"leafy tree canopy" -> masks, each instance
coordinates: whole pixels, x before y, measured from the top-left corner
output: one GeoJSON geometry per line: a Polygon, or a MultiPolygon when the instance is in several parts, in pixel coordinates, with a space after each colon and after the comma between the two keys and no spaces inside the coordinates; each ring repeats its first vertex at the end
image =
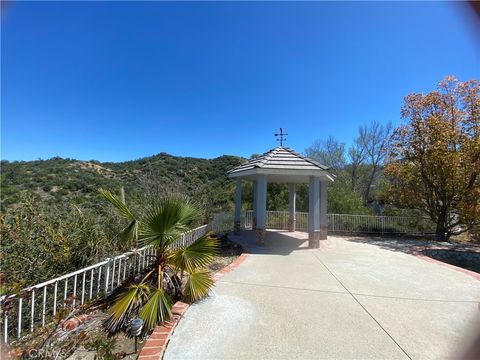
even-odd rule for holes
{"type": "Polygon", "coordinates": [[[480,82],[473,80],[462,82],[450,76],[439,83],[437,90],[424,94],[413,93],[406,96],[402,110],[402,116],[407,122],[395,130],[392,141],[391,158],[386,170],[392,181],[389,191],[390,200],[395,204],[405,207],[418,209],[431,218],[436,224],[436,239],[441,240],[448,240],[451,235],[462,233],[476,226],[480,218],[480,82]]]}

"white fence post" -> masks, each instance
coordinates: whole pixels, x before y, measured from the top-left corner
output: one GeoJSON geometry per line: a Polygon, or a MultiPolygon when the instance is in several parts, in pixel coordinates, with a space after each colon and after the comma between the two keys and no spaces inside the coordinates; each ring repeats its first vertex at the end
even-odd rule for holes
{"type": "Polygon", "coordinates": [[[20,295],[18,305],[18,311],[17,330],[17,338],[19,338],[21,337],[22,327],[22,311],[23,299],[20,295]]]}
{"type": "Polygon", "coordinates": [[[108,259],[108,262],[105,269],[105,278],[104,293],[107,294],[108,292],[109,283],[110,269],[110,259],[108,259]]]}
{"type": "Polygon", "coordinates": [[[43,289],[43,296],[42,313],[42,326],[46,325],[45,324],[46,309],[47,291],[47,287],[46,285],[43,289]]]}
{"type": "Polygon", "coordinates": [[[4,320],[4,343],[8,343],[8,311],[5,311],[4,317],[3,322],[4,320]]]}
{"type": "Polygon", "coordinates": [[[33,332],[34,326],[35,305],[35,290],[32,290],[31,295],[31,306],[30,323],[30,332],[33,332]]]}

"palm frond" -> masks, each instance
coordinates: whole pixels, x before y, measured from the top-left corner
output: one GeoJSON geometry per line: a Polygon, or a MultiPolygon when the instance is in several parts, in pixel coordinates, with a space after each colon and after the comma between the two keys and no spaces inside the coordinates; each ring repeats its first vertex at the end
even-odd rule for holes
{"type": "Polygon", "coordinates": [[[105,189],[100,188],[102,189],[98,189],[98,191],[102,197],[113,205],[116,209],[119,215],[126,220],[135,221],[136,219],[132,213],[128,208],[124,202],[120,199],[121,198],[110,191],[105,189]]]}
{"type": "Polygon", "coordinates": [[[144,321],[144,325],[143,332],[145,333],[152,329],[157,325],[167,320],[172,316],[171,311],[172,306],[169,298],[162,288],[158,288],[153,292],[152,292],[148,300],[142,308],[139,313],[139,317],[144,321]]]}
{"type": "Polygon", "coordinates": [[[198,206],[183,196],[179,195],[171,195],[163,198],[147,212],[144,224],[141,228],[140,234],[143,244],[151,244],[162,249],[166,248],[178,238],[181,234],[189,229],[189,224],[197,218],[200,212],[198,206]]]}
{"type": "Polygon", "coordinates": [[[172,257],[173,264],[182,271],[192,272],[198,268],[204,268],[214,260],[218,247],[217,240],[211,236],[211,233],[207,233],[191,244],[183,248],[181,248],[175,251],[172,257]]]}
{"type": "Polygon", "coordinates": [[[138,240],[139,234],[139,223],[137,220],[133,220],[120,232],[120,236],[122,240],[127,241],[131,239],[138,240]]]}
{"type": "Polygon", "coordinates": [[[151,289],[145,284],[141,283],[132,285],[123,293],[119,294],[114,303],[108,310],[109,315],[104,323],[104,327],[110,334],[114,334],[127,326],[130,319],[147,299],[151,289]]]}
{"type": "Polygon", "coordinates": [[[202,269],[198,269],[191,272],[187,272],[187,277],[183,289],[183,295],[186,300],[191,302],[199,300],[203,298],[208,295],[210,291],[214,284],[214,282],[210,274],[207,270],[202,269]]]}
{"type": "Polygon", "coordinates": [[[113,205],[116,209],[118,214],[123,218],[130,221],[128,225],[120,231],[120,236],[122,240],[127,241],[132,240],[130,239],[138,240],[139,234],[139,222],[128,208],[124,202],[116,195],[110,191],[105,189],[99,189],[98,191],[103,198],[113,205]]]}

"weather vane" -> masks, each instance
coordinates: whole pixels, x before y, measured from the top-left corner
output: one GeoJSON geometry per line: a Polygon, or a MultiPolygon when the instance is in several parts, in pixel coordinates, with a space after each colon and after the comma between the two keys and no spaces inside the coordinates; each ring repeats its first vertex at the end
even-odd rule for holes
{"type": "Polygon", "coordinates": [[[275,140],[280,141],[280,146],[283,147],[283,142],[287,140],[285,137],[285,136],[289,134],[285,133],[284,133],[282,128],[280,128],[280,133],[276,133],[275,132],[274,137],[280,137],[275,140]]]}

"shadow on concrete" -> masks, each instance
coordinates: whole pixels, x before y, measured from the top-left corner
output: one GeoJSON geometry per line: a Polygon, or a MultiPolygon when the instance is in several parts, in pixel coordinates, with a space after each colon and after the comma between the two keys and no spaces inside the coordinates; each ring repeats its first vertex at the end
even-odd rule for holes
{"type": "Polygon", "coordinates": [[[443,247],[455,250],[467,250],[473,248],[478,248],[478,246],[467,244],[462,244],[446,242],[440,242],[432,240],[409,239],[407,236],[399,237],[386,237],[372,236],[370,237],[355,237],[345,238],[346,241],[362,243],[377,246],[382,249],[407,253],[411,253],[413,249],[420,251],[425,249],[429,249],[433,247],[443,247]]]}
{"type": "Polygon", "coordinates": [[[229,238],[233,241],[239,243],[247,253],[254,254],[262,254],[281,255],[285,256],[290,254],[294,251],[303,250],[308,250],[308,234],[303,232],[289,232],[286,230],[281,230],[267,229],[265,241],[265,245],[258,245],[256,242],[255,231],[251,230],[242,230],[238,235],[232,234],[234,233],[229,234],[229,238]]]}

